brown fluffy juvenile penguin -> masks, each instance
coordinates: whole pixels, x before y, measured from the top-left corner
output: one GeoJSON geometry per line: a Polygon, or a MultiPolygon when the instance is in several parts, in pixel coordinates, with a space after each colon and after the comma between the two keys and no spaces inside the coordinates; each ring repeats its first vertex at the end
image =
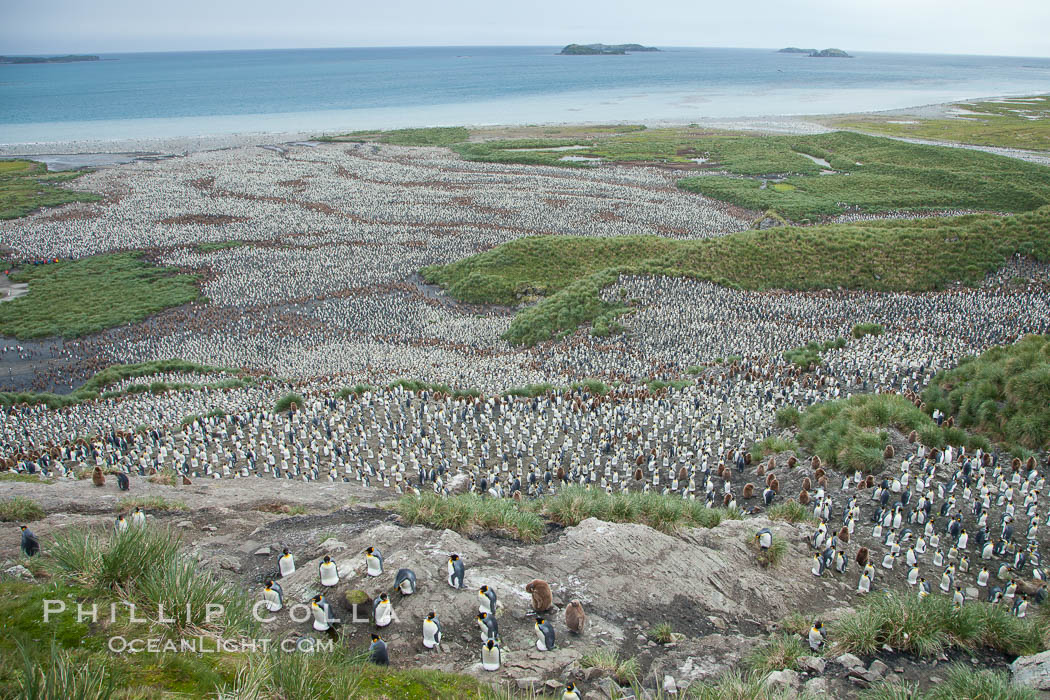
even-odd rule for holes
{"type": "Polygon", "coordinates": [[[805,506],[809,504],[810,498],[809,494],[807,490],[803,489],[799,494],[798,501],[801,505],[805,506]]]}
{"type": "Polygon", "coordinates": [[[532,598],[532,606],[534,611],[540,613],[545,612],[550,609],[553,601],[552,592],[548,583],[539,579],[535,579],[525,586],[525,591],[531,594],[532,598]]]}
{"type": "Polygon", "coordinates": [[[100,467],[96,466],[92,474],[92,482],[96,487],[100,487],[104,486],[105,482],[105,476],[102,471],[100,467]]]}
{"type": "Polygon", "coordinates": [[[749,482],[743,488],[743,498],[748,499],[752,498],[754,494],[754,485],[749,482]]]}
{"type": "Polygon", "coordinates": [[[565,612],[565,618],[566,626],[571,633],[576,634],[581,634],[585,625],[586,616],[580,600],[573,599],[567,606],[565,612]]]}
{"type": "Polygon", "coordinates": [[[857,564],[863,567],[868,561],[869,557],[869,550],[865,547],[861,547],[857,552],[856,556],[856,560],[857,564]]]}

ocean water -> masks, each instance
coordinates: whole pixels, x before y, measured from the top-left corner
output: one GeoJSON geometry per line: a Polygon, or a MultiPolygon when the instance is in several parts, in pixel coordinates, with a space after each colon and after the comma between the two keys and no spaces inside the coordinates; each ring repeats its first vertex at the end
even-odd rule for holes
{"type": "Polygon", "coordinates": [[[660,52],[617,56],[558,56],[556,47],[407,47],[379,48],[113,54],[96,63],[0,65],[0,143],[44,143],[58,141],[191,136],[261,132],[321,132],[414,126],[630,121],[695,121],[700,119],[817,114],[879,110],[982,97],[1050,92],[1050,59],[1001,57],[859,53],[854,59],[819,59],[759,49],[668,48],[660,52]]]}

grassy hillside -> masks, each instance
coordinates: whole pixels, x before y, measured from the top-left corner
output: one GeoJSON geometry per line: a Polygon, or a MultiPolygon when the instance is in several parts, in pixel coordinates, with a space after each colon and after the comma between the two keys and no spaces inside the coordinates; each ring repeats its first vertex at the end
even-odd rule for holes
{"type": "Polygon", "coordinates": [[[1016,449],[1041,450],[1050,447],[1050,336],[1031,335],[1012,345],[993,348],[978,357],[964,359],[956,368],[937,374],[923,396],[929,406],[957,416],[958,425],[979,432],[1016,449]]]}
{"type": "Polygon", "coordinates": [[[72,180],[80,176],[82,172],[48,173],[47,168],[44,164],[19,160],[0,160],[0,219],[10,219],[26,215],[42,207],[48,207],[73,202],[84,202],[97,201],[100,197],[92,193],[74,191],[55,186],[60,183],[72,180]]]}
{"type": "Polygon", "coordinates": [[[196,275],[180,274],[173,268],[159,267],[144,261],[139,253],[117,253],[28,267],[10,275],[12,281],[29,283],[28,294],[0,305],[0,335],[14,336],[21,339],[51,336],[76,337],[127,323],[137,322],[166,308],[191,302],[200,298],[196,275]]]}
{"type": "Polygon", "coordinates": [[[598,293],[624,273],[693,277],[740,288],[813,290],[838,287],[884,291],[924,291],[941,289],[957,282],[973,286],[1017,252],[1042,261],[1050,260],[1050,206],[1037,211],[1010,217],[984,215],[916,220],[893,220],[814,227],[782,227],[760,231],[748,231],[713,239],[683,241],[656,237],[533,237],[516,240],[449,265],[426,267],[421,273],[429,281],[440,285],[457,299],[473,303],[513,304],[540,294],[546,298],[516,315],[505,337],[509,342],[531,344],[571,331],[581,324],[594,323],[600,334],[614,329],[614,316],[628,309],[625,305],[601,300],[598,293]]]}

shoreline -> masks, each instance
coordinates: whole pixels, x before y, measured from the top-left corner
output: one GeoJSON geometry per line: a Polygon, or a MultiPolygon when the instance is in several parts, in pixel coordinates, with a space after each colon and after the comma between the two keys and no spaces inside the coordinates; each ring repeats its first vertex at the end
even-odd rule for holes
{"type": "MultiPolygon", "coordinates": [[[[43,157],[106,154],[129,156],[127,162],[144,158],[170,157],[199,152],[251,146],[272,146],[307,140],[320,134],[349,132],[354,129],[334,129],[330,130],[253,131],[185,136],[63,140],[14,143],[0,143],[0,158],[39,156],[42,163],[43,157]]],[[[428,124],[402,128],[418,128],[424,126],[464,126],[468,129],[494,131],[520,128],[642,124],[649,128],[684,127],[694,123],[703,128],[789,134],[814,134],[835,130],[821,123],[826,120],[846,116],[900,115],[928,119],[944,118],[951,115],[951,108],[957,101],[881,110],[803,115],[763,115],[726,118],[712,117],[686,121],[674,119],[531,122],[527,124],[428,124]]],[[[1002,99],[1003,95],[967,99],[960,102],[972,102],[1002,99]]],[[[100,163],[102,167],[121,163],[100,163]]]]}

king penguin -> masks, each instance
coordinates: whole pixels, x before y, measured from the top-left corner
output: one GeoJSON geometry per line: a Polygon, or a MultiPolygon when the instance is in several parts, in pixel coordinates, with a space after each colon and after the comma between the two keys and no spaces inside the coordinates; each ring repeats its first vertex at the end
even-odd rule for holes
{"type": "Polygon", "coordinates": [[[323,561],[319,563],[319,568],[320,582],[322,586],[331,587],[337,585],[339,581],[338,569],[336,564],[329,555],[325,555],[323,561]]]}
{"type": "Polygon", "coordinates": [[[498,644],[495,640],[490,639],[483,644],[481,653],[482,661],[482,666],[485,671],[496,671],[500,669],[501,665],[501,650],[498,644]]]}
{"type": "Polygon", "coordinates": [[[432,649],[436,646],[440,645],[442,629],[440,622],[437,617],[435,612],[430,612],[423,622],[423,644],[425,648],[432,649]]]}
{"type": "Polygon", "coordinates": [[[137,527],[143,527],[146,523],[146,518],[145,514],[140,507],[137,506],[134,511],[132,515],[132,524],[137,527]]]}
{"type": "Polygon", "coordinates": [[[821,621],[817,620],[811,628],[808,635],[808,639],[809,645],[812,651],[819,651],[825,645],[825,634],[823,630],[823,625],[821,621]]]}
{"type": "Polygon", "coordinates": [[[26,525],[20,526],[21,532],[21,548],[23,553],[28,557],[36,556],[40,549],[38,540],[32,532],[26,525]]]}
{"type": "Polygon", "coordinates": [[[331,621],[329,604],[322,594],[317,594],[311,601],[311,609],[314,619],[313,628],[318,631],[327,631],[330,627],[331,621]]]}
{"type": "Polygon", "coordinates": [[[569,682],[566,686],[563,692],[561,700],[581,700],[581,696],[577,690],[573,682],[569,682]]]}
{"type": "Polygon", "coordinates": [[[268,611],[273,612],[277,612],[283,608],[283,590],[280,585],[269,579],[265,584],[262,597],[268,611]]]}
{"type": "Polygon", "coordinates": [[[495,640],[499,639],[498,623],[494,616],[484,612],[480,612],[477,616],[477,620],[480,633],[481,641],[495,640]]]}
{"type": "Polygon", "coordinates": [[[870,592],[871,580],[869,576],[866,571],[862,572],[858,583],[857,592],[862,594],[866,594],[870,592]]]}
{"type": "Polygon", "coordinates": [[[769,528],[764,528],[755,534],[755,538],[758,542],[760,548],[764,550],[769,549],[772,543],[772,534],[769,528]]]}
{"type": "Polygon", "coordinates": [[[395,586],[403,596],[411,595],[416,592],[416,577],[413,570],[406,568],[398,569],[395,579],[395,586]]]}
{"type": "Polygon", "coordinates": [[[128,524],[126,519],[123,514],[119,514],[117,518],[114,525],[115,531],[119,533],[124,532],[128,529],[128,524]]]}
{"type": "Polygon", "coordinates": [[[121,491],[129,491],[130,485],[128,476],[122,472],[118,472],[116,476],[118,485],[118,489],[121,491]]]}
{"type": "Polygon", "coordinates": [[[535,624],[537,635],[536,648],[541,651],[549,651],[555,649],[555,634],[553,626],[550,622],[541,617],[537,617],[535,624]]]}
{"type": "Polygon", "coordinates": [[[381,628],[387,626],[392,622],[393,614],[392,607],[388,595],[384,592],[374,599],[373,604],[373,619],[376,626],[381,628]]]}
{"type": "Polygon", "coordinates": [[[450,555],[447,565],[448,582],[451,587],[459,589],[464,588],[464,565],[462,560],[458,555],[454,553],[450,555]]]}
{"type": "Polygon", "coordinates": [[[497,598],[494,589],[487,585],[483,585],[479,590],[479,612],[483,612],[491,615],[495,615],[497,607],[497,598]]]}
{"type": "Polygon", "coordinates": [[[288,548],[284,548],[282,554],[279,558],[279,569],[282,577],[286,577],[294,573],[295,569],[294,557],[290,552],[288,548]]]}
{"type": "Polygon", "coordinates": [[[371,643],[369,649],[370,661],[375,664],[384,666],[389,665],[389,661],[387,645],[378,634],[373,633],[371,636],[371,643]]]}
{"type": "Polygon", "coordinates": [[[811,569],[811,573],[816,576],[822,576],[825,567],[823,558],[817,553],[813,553],[813,563],[811,569]]]}
{"type": "Polygon", "coordinates": [[[365,550],[366,571],[368,576],[374,577],[383,574],[383,558],[381,552],[374,547],[370,547],[365,550]]]}

